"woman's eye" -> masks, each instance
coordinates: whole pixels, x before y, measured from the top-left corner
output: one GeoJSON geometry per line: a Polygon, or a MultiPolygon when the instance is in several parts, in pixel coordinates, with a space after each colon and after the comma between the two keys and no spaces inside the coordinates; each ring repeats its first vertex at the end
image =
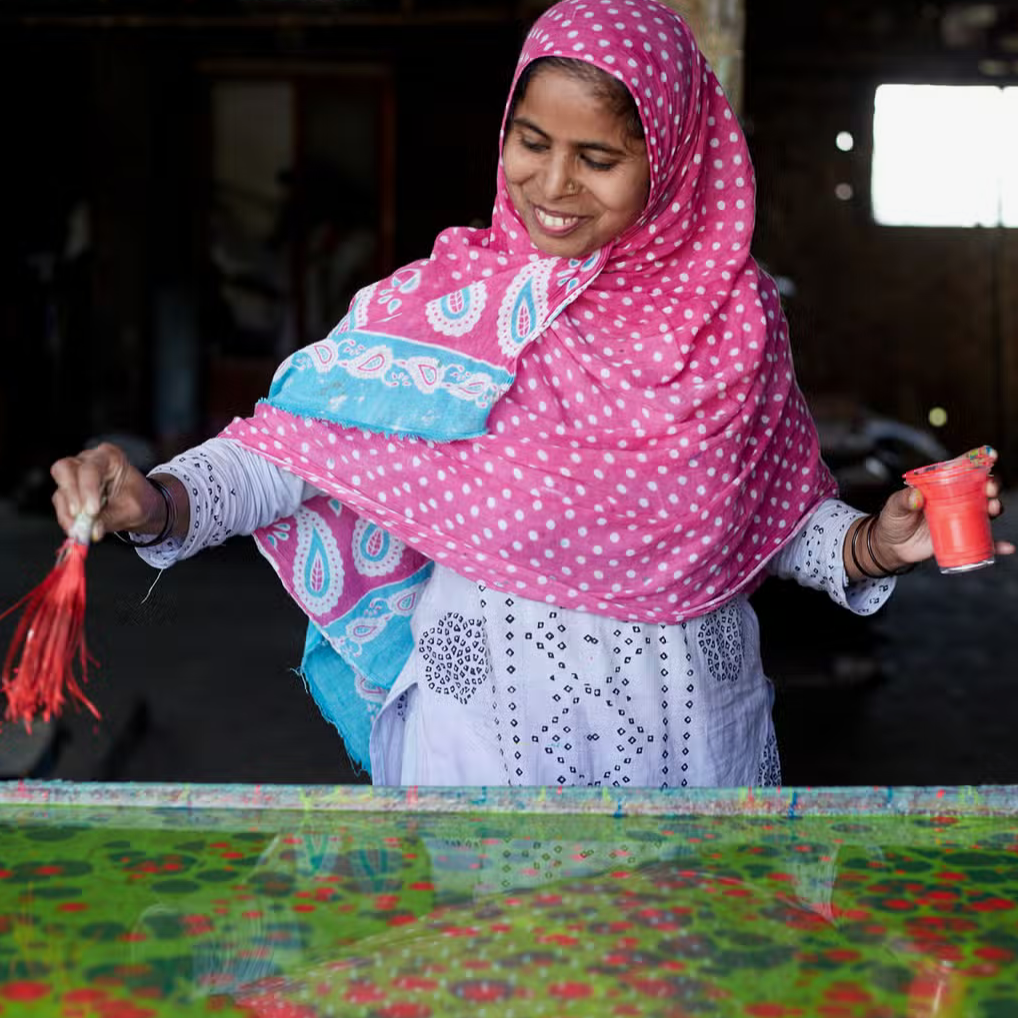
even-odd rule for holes
{"type": "Polygon", "coordinates": [[[546,143],[521,137],[520,142],[523,147],[530,151],[537,152],[545,151],[548,147],[546,143]]]}
{"type": "Polygon", "coordinates": [[[586,156],[581,157],[587,166],[597,171],[607,171],[613,169],[616,164],[612,162],[601,162],[586,156]]]}

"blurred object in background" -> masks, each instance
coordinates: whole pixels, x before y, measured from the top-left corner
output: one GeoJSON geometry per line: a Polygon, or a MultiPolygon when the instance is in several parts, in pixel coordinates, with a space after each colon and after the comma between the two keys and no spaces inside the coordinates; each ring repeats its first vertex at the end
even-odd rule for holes
{"type": "Polygon", "coordinates": [[[849,396],[831,395],[811,398],[810,403],[817,425],[823,457],[837,479],[842,498],[851,505],[869,512],[877,512],[888,496],[902,485],[902,474],[913,468],[948,459],[951,454],[933,433],[877,413],[849,396]]]}
{"type": "Polygon", "coordinates": [[[207,352],[203,415],[211,431],[226,425],[236,414],[244,414],[265,393],[277,364],[295,349],[325,336],[343,316],[355,291],[394,267],[395,167],[395,83],[393,67],[385,63],[289,65],[262,60],[207,60],[203,67],[210,89],[211,135],[209,199],[203,330],[207,352]]]}
{"type": "Polygon", "coordinates": [[[745,0],[665,0],[679,11],[691,26],[698,42],[722,85],[736,113],[741,113],[743,84],[743,52],[745,25],[745,0]]]}
{"type": "Polygon", "coordinates": [[[5,722],[0,733],[0,780],[7,780],[48,777],[55,758],[61,735],[57,721],[44,721],[40,719],[34,722],[30,732],[21,723],[5,722]]]}
{"type": "MultiPolygon", "coordinates": [[[[844,689],[874,685],[880,678],[877,631],[872,619],[855,617],[792,583],[771,580],[753,596],[753,605],[761,619],[765,667],[779,686],[813,689],[844,689]]],[[[865,512],[878,512],[891,493],[903,486],[902,474],[911,468],[950,458],[948,452],[933,433],[876,413],[848,395],[831,394],[809,400],[817,423],[823,457],[838,481],[841,499],[865,512]]]]}

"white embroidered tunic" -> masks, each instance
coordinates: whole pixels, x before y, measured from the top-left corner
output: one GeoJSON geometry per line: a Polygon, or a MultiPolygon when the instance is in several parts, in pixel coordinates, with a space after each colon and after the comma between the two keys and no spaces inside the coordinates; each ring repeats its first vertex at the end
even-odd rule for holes
{"type": "MultiPolygon", "coordinates": [[[[757,619],[745,595],[712,612],[676,625],[625,622],[520,598],[437,566],[411,621],[416,647],[375,718],[370,743],[372,781],[380,785],[566,785],[653,787],[780,785],[780,765],[771,717],[773,689],[762,668],[757,619]]],[[[290,515],[318,490],[226,439],[212,439],[152,471],[177,476],[189,494],[191,526],[188,538],[138,552],[150,564],[162,569],[203,549],[290,515]]],[[[770,573],[828,593],[835,602],[862,616],[876,611],[893,592],[894,578],[849,584],[843,563],[843,538],[859,513],[833,498],[822,504],[799,533],[770,564],[770,573]]]]}

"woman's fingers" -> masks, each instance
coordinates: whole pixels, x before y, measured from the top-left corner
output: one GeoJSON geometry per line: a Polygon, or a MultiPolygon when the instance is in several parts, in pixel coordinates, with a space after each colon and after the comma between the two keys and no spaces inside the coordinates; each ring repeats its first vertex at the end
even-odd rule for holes
{"type": "Polygon", "coordinates": [[[99,540],[112,524],[115,530],[118,521],[128,507],[119,505],[121,489],[125,487],[132,469],[124,453],[117,447],[105,443],[94,449],[85,450],[75,456],[62,458],[51,465],[50,472],[57,487],[52,499],[58,522],[65,532],[69,531],[79,513],[84,512],[93,518],[93,540],[99,540]]]}
{"type": "Polygon", "coordinates": [[[71,501],[66,490],[59,488],[53,493],[52,502],[58,523],[65,533],[69,531],[77,514],[71,511],[71,501]]]}
{"type": "Polygon", "coordinates": [[[67,493],[70,509],[75,515],[82,511],[96,517],[101,510],[106,487],[116,474],[109,446],[100,446],[99,448],[86,450],[75,456],[63,458],[52,465],[50,472],[58,487],[67,493]]]}
{"type": "Polygon", "coordinates": [[[59,515],[68,514],[73,518],[78,512],[82,502],[78,481],[80,465],[76,457],[68,457],[57,461],[50,468],[51,475],[57,486],[57,490],[52,498],[59,515]]]}

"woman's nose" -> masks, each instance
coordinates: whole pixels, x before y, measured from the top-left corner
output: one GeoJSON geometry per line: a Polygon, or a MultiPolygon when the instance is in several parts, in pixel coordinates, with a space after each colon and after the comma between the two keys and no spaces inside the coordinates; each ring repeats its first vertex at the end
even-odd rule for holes
{"type": "Polygon", "coordinates": [[[565,197],[575,193],[576,185],[572,178],[572,167],[568,159],[552,159],[547,166],[544,181],[544,189],[546,196],[550,199],[565,197]]]}

